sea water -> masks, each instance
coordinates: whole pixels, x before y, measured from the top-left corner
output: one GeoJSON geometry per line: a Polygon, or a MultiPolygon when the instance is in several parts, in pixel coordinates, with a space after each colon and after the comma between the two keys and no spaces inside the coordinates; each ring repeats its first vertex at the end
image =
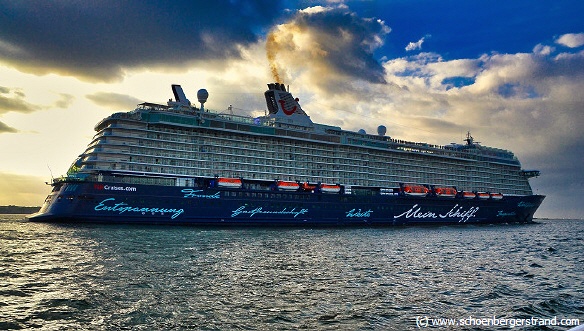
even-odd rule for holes
{"type": "Polygon", "coordinates": [[[322,229],[298,228],[210,228],[175,226],[86,225],[30,223],[22,220],[22,215],[0,215],[0,329],[86,330],[413,330],[425,328],[443,330],[566,330],[578,323],[584,324],[584,220],[538,220],[537,224],[517,225],[322,229]]]}

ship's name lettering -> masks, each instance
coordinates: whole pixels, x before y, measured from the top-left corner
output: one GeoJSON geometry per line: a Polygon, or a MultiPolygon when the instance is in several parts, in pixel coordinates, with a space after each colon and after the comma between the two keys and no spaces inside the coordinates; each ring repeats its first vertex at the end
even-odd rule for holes
{"type": "Polygon", "coordinates": [[[423,211],[422,208],[415,204],[408,210],[399,215],[394,216],[394,219],[403,218],[401,217],[410,218],[415,218],[419,219],[430,218],[436,219],[437,218],[452,218],[459,219],[459,222],[466,222],[471,218],[475,217],[480,207],[471,207],[465,210],[463,206],[455,205],[451,210],[444,214],[437,214],[433,212],[429,211],[423,211]]]}
{"type": "Polygon", "coordinates": [[[98,203],[94,208],[95,211],[105,211],[118,212],[119,214],[128,213],[142,213],[140,214],[150,213],[154,214],[159,213],[163,214],[167,213],[171,213],[171,219],[174,219],[184,213],[183,209],[168,208],[150,207],[134,207],[127,204],[128,203],[120,202],[116,203],[114,198],[108,198],[98,203]]]}
{"type": "Polygon", "coordinates": [[[306,214],[308,211],[308,209],[300,209],[292,208],[290,211],[286,208],[280,211],[275,211],[265,210],[261,207],[256,208],[251,210],[246,210],[246,206],[242,206],[237,209],[233,211],[231,217],[235,217],[241,215],[249,215],[250,218],[258,214],[262,214],[285,215],[294,215],[295,219],[297,216],[306,214]]]}
{"type": "Polygon", "coordinates": [[[202,190],[184,189],[180,192],[184,193],[184,198],[194,198],[215,199],[220,199],[220,192],[216,192],[216,193],[211,195],[203,194],[198,193],[204,191],[202,190]]]}
{"type": "Polygon", "coordinates": [[[365,211],[360,210],[362,209],[355,210],[357,209],[353,209],[345,213],[347,218],[360,217],[370,217],[373,211],[369,209],[365,211]]]}
{"type": "Polygon", "coordinates": [[[510,212],[498,211],[498,214],[495,216],[498,217],[515,216],[517,214],[514,212],[510,212]]]}

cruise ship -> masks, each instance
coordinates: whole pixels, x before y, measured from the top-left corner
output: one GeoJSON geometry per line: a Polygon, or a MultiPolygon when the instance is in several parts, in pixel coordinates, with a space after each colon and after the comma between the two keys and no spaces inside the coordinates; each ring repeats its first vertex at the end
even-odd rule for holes
{"type": "Polygon", "coordinates": [[[264,94],[267,106],[265,116],[251,117],[208,111],[204,106],[209,94],[204,88],[198,91],[199,108],[189,101],[180,85],[171,85],[174,97],[167,104],[141,103],[133,111],[113,113],[95,126],[96,134],[83,153],[73,162],[67,174],[50,182],[52,189],[39,212],[28,217],[30,221],[55,222],[91,222],[252,226],[383,226],[392,225],[529,223],[545,196],[533,194],[528,180],[541,174],[536,170],[525,170],[511,151],[481,145],[468,133],[464,142],[443,146],[402,140],[389,137],[384,126],[380,124],[377,134],[344,130],[336,126],[314,123],[288,89],[282,83],[270,83],[264,94]]]}

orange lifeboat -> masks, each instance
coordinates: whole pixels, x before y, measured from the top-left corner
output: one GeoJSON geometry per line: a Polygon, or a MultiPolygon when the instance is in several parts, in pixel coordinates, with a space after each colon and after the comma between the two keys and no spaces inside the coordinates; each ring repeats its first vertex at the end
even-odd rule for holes
{"type": "Polygon", "coordinates": [[[491,193],[490,195],[491,199],[496,200],[501,200],[503,198],[503,194],[499,193],[491,193]]]}
{"type": "Polygon", "coordinates": [[[434,193],[439,197],[448,197],[452,198],[456,196],[457,192],[456,189],[449,187],[435,187],[434,189],[434,193]]]}
{"type": "Polygon", "coordinates": [[[477,198],[482,200],[490,198],[490,197],[489,193],[483,192],[477,192],[476,194],[477,198]]]}
{"type": "Polygon", "coordinates": [[[461,197],[465,199],[474,199],[476,196],[477,195],[473,192],[467,191],[461,191],[460,194],[461,197]]]}
{"type": "Polygon", "coordinates": [[[217,181],[217,185],[218,187],[229,188],[240,188],[242,187],[242,183],[241,179],[233,178],[218,178],[217,181]]]}
{"type": "Polygon", "coordinates": [[[326,193],[339,193],[340,191],[340,187],[339,185],[321,184],[320,187],[321,192],[326,193]]]}
{"type": "Polygon", "coordinates": [[[315,189],[316,187],[316,185],[311,185],[307,182],[305,182],[301,184],[301,188],[305,191],[311,191],[315,189]]]}
{"type": "Polygon", "coordinates": [[[429,189],[424,186],[418,185],[404,185],[402,189],[402,192],[407,195],[412,196],[425,196],[429,193],[429,189]]]}
{"type": "Polygon", "coordinates": [[[298,190],[300,187],[300,186],[297,182],[287,181],[278,181],[277,183],[277,187],[279,190],[294,191],[298,190]]]}

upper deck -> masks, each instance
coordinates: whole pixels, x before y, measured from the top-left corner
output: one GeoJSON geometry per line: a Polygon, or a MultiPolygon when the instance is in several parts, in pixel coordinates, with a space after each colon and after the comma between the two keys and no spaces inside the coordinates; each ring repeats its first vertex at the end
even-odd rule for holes
{"type": "Polygon", "coordinates": [[[368,186],[392,187],[401,182],[411,182],[457,186],[463,189],[490,190],[494,189],[511,194],[524,194],[530,191],[526,178],[516,157],[509,151],[479,145],[473,141],[465,145],[453,144],[444,146],[396,139],[386,136],[383,129],[376,135],[344,130],[339,127],[313,123],[290,93],[280,88],[267,90],[266,101],[272,106],[266,116],[251,117],[218,112],[195,107],[186,102],[170,102],[166,105],[151,103],[142,103],[133,111],[113,114],[96,125],[97,133],[83,155],[84,171],[123,171],[151,176],[206,177],[214,175],[262,179],[305,180],[368,186]]]}
{"type": "Polygon", "coordinates": [[[383,135],[375,135],[344,130],[338,127],[316,124],[310,127],[298,125],[291,123],[283,123],[273,118],[263,116],[255,117],[221,113],[210,110],[203,112],[197,109],[189,110],[172,108],[167,106],[148,103],[139,104],[138,109],[128,113],[115,113],[95,126],[98,131],[108,119],[137,119],[151,123],[157,123],[188,127],[199,127],[233,131],[249,134],[255,134],[268,135],[329,143],[342,144],[408,153],[416,153],[437,155],[447,157],[501,163],[520,166],[519,161],[512,152],[506,150],[484,146],[476,144],[470,145],[440,145],[396,139],[383,135]]]}

